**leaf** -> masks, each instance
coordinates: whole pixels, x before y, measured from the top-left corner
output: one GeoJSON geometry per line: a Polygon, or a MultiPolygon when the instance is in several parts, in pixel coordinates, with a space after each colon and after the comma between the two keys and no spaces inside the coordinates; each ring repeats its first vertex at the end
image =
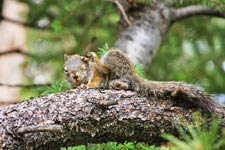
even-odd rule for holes
{"type": "Polygon", "coordinates": [[[134,67],[135,72],[141,77],[145,77],[144,68],[145,67],[141,64],[135,64],[134,67]]]}
{"type": "Polygon", "coordinates": [[[62,25],[61,27],[60,21],[56,20],[54,20],[51,24],[51,29],[52,27],[54,31],[58,32],[62,30],[62,25]]]}
{"type": "Polygon", "coordinates": [[[65,82],[56,82],[54,83],[43,92],[42,95],[54,93],[56,93],[69,89],[68,83],[67,85],[65,82]]]}
{"type": "Polygon", "coordinates": [[[134,143],[132,142],[125,142],[124,144],[127,150],[128,149],[134,149],[134,143]]]}
{"type": "Polygon", "coordinates": [[[106,42],[105,44],[102,48],[98,48],[98,56],[101,57],[111,48],[109,46],[106,42]]]}

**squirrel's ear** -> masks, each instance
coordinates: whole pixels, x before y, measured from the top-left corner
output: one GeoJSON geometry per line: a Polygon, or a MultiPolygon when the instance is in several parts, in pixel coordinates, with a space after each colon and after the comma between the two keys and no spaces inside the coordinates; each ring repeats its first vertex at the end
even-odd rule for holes
{"type": "Polygon", "coordinates": [[[69,59],[70,57],[70,55],[64,54],[64,59],[65,61],[69,59]]]}

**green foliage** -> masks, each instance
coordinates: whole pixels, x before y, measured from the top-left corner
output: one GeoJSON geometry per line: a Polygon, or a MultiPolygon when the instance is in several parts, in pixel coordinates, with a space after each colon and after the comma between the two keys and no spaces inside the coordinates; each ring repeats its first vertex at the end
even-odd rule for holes
{"type": "Polygon", "coordinates": [[[135,72],[141,77],[145,78],[144,66],[140,64],[135,64],[134,67],[135,72]]]}
{"type": "Polygon", "coordinates": [[[53,31],[60,32],[62,30],[62,26],[61,26],[59,21],[58,20],[54,20],[51,24],[51,27],[55,30],[53,31]]]}
{"type": "Polygon", "coordinates": [[[70,89],[69,88],[68,84],[65,82],[56,82],[54,83],[43,92],[42,94],[46,94],[57,93],[63,91],[70,89]]]}
{"type": "Polygon", "coordinates": [[[122,144],[118,144],[117,142],[106,142],[108,143],[100,144],[89,144],[86,146],[82,146],[84,145],[79,146],[69,147],[68,150],[86,150],[84,149],[93,150],[156,150],[156,147],[154,145],[150,146],[149,146],[142,142],[137,143],[135,142],[126,142],[122,144]]]}
{"type": "Polygon", "coordinates": [[[119,144],[118,147],[119,149],[126,150],[131,150],[135,148],[135,144],[132,142],[126,142],[123,144],[119,144]]]}
{"type": "Polygon", "coordinates": [[[151,4],[153,0],[137,0],[138,3],[151,4]]]}
{"type": "Polygon", "coordinates": [[[219,132],[219,123],[217,119],[212,120],[210,126],[211,127],[207,127],[206,123],[199,123],[196,118],[195,121],[195,126],[189,126],[184,130],[179,124],[177,127],[178,131],[182,137],[183,139],[184,140],[180,140],[174,136],[169,134],[164,134],[161,136],[168,140],[174,145],[171,146],[171,150],[178,150],[182,149],[189,150],[219,150],[223,148],[225,148],[225,134],[224,132],[222,133],[219,132]]]}
{"type": "Polygon", "coordinates": [[[99,48],[98,49],[98,56],[101,57],[111,48],[109,46],[106,42],[105,45],[103,47],[99,48]]]}
{"type": "Polygon", "coordinates": [[[106,142],[108,143],[104,144],[104,148],[102,149],[109,150],[117,150],[117,145],[119,145],[115,142],[106,142]]]}
{"type": "Polygon", "coordinates": [[[83,145],[79,145],[81,146],[70,147],[64,150],[85,150],[85,146],[83,145]]]}
{"type": "Polygon", "coordinates": [[[116,8],[111,5],[111,3],[100,0],[91,1],[93,0],[77,1],[57,0],[39,1],[21,0],[29,5],[30,9],[28,17],[28,22],[32,24],[46,29],[40,32],[50,31],[54,34],[61,35],[54,39],[58,41],[68,38],[66,37],[73,37],[73,39],[76,44],[70,49],[61,49],[67,51],[81,53],[86,47],[92,38],[94,37],[98,38],[93,48],[96,48],[105,43],[109,43],[113,41],[116,37],[111,35],[116,35],[117,32],[115,24],[118,20],[118,16],[116,12],[116,8]],[[109,31],[108,29],[112,29],[109,31]]]}

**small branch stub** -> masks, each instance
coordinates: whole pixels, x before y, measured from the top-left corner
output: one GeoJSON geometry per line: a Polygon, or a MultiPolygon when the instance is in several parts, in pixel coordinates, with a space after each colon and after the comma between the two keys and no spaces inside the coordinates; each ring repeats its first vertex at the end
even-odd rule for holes
{"type": "Polygon", "coordinates": [[[33,126],[23,127],[18,129],[17,134],[21,134],[20,135],[29,133],[42,132],[61,132],[63,131],[63,127],[60,125],[47,125],[43,126],[39,125],[40,126],[33,126]]]}

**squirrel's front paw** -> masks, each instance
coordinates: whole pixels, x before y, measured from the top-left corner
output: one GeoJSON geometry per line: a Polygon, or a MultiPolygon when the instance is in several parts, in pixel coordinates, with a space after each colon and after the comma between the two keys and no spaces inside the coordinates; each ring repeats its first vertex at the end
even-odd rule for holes
{"type": "Polygon", "coordinates": [[[89,87],[85,84],[82,84],[76,88],[80,89],[87,89],[89,87]]]}
{"type": "Polygon", "coordinates": [[[87,55],[87,57],[94,58],[98,57],[96,56],[98,55],[94,52],[88,52],[87,55]]]}

